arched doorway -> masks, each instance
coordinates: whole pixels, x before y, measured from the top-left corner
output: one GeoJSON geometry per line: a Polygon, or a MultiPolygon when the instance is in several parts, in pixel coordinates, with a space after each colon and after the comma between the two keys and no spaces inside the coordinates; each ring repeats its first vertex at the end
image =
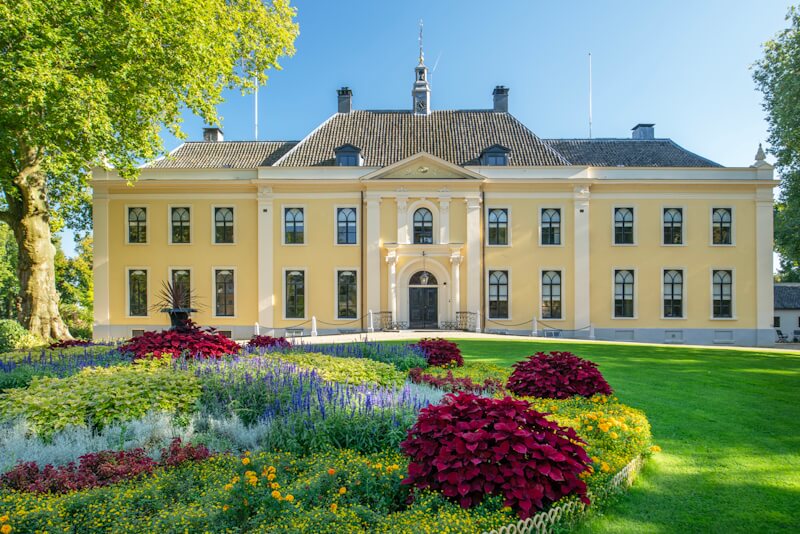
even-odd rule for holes
{"type": "Polygon", "coordinates": [[[409,327],[412,329],[438,329],[438,282],[435,276],[430,272],[423,270],[412,275],[409,281],[409,327]]]}

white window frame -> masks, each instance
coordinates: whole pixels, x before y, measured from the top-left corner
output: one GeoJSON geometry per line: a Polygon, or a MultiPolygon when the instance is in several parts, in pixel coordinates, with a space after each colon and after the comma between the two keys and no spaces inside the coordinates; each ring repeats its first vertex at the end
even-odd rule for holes
{"type": "MultiPolygon", "coordinates": [[[[150,209],[148,205],[136,204],[126,204],[124,207],[124,228],[125,244],[128,245],[139,246],[148,245],[150,242],[151,233],[150,216],[150,209]],[[129,228],[129,209],[141,208],[145,210],[146,241],[142,243],[129,242],[130,235],[129,228]]],[[[191,224],[191,217],[190,222],[191,224]]]]}
{"type": "Polygon", "coordinates": [[[709,268],[709,316],[711,321],[738,321],[737,310],[737,293],[736,288],[737,284],[736,269],[735,267],[713,266],[709,268]],[[714,298],[713,283],[714,271],[731,271],[731,317],[714,317],[714,298]]]}
{"type": "Polygon", "coordinates": [[[538,315],[537,319],[541,322],[561,322],[566,321],[567,316],[565,292],[565,269],[562,267],[543,267],[539,269],[538,282],[538,315]],[[549,271],[556,271],[560,273],[561,279],[561,318],[551,318],[545,319],[543,316],[543,274],[549,271]]]}
{"type": "Polygon", "coordinates": [[[409,244],[414,245],[414,215],[417,210],[424,207],[431,211],[432,217],[432,245],[440,244],[440,215],[438,206],[426,198],[421,198],[408,205],[406,217],[407,219],[407,231],[409,244]]]}
{"type": "Polygon", "coordinates": [[[360,268],[356,267],[339,267],[335,267],[333,272],[334,282],[333,286],[334,288],[334,311],[333,316],[336,321],[358,321],[361,317],[361,277],[360,268]],[[356,297],[356,306],[357,318],[339,318],[338,295],[338,273],[341,271],[354,271],[356,274],[356,288],[357,292],[356,297]]]}
{"type": "Polygon", "coordinates": [[[238,232],[238,226],[237,215],[238,209],[236,205],[228,204],[211,204],[211,245],[229,246],[237,244],[238,232]],[[231,243],[221,243],[216,241],[216,208],[228,208],[232,210],[233,216],[233,239],[231,243]]]}
{"type": "Polygon", "coordinates": [[[303,247],[308,245],[309,237],[308,226],[309,220],[308,218],[309,212],[305,204],[286,203],[288,204],[281,204],[280,208],[281,224],[281,243],[283,246],[296,247],[303,247]],[[304,239],[303,243],[286,243],[286,212],[293,208],[301,209],[304,217],[304,239]]]}
{"type": "Polygon", "coordinates": [[[285,321],[304,321],[308,318],[309,300],[309,269],[306,267],[284,267],[282,270],[282,296],[281,309],[282,319],[285,321]],[[290,271],[302,271],[304,274],[304,313],[303,317],[287,317],[287,285],[286,274],[290,271]]]}
{"type": "Polygon", "coordinates": [[[182,246],[192,245],[194,240],[194,233],[193,229],[195,221],[193,210],[193,206],[190,204],[169,204],[167,208],[167,242],[169,245],[182,246]],[[190,218],[189,223],[189,243],[176,243],[172,241],[173,236],[172,225],[172,208],[184,208],[188,209],[190,218]]]}
{"type": "Polygon", "coordinates": [[[566,210],[563,204],[547,204],[545,205],[540,205],[537,210],[537,231],[538,235],[537,240],[537,246],[544,248],[557,248],[565,246],[566,235],[565,226],[565,216],[566,210]],[[556,209],[560,210],[560,244],[543,244],[542,241],[543,217],[543,212],[549,209],[556,209]]]}
{"type": "MultiPolygon", "coordinates": [[[[172,272],[178,270],[185,270],[189,272],[190,280],[190,289],[189,287],[190,295],[195,290],[196,284],[193,268],[189,266],[168,266],[167,271],[167,280],[170,284],[173,279],[172,272]]],[[[193,304],[190,296],[190,307],[193,307],[193,304]]]]}
{"type": "Polygon", "coordinates": [[[485,216],[485,226],[484,230],[486,235],[485,244],[487,247],[496,248],[506,248],[511,246],[512,242],[512,210],[510,205],[492,205],[486,207],[485,216]],[[489,215],[490,211],[495,209],[506,210],[507,220],[507,244],[489,244],[489,215]]]}
{"type": "Polygon", "coordinates": [[[145,319],[151,317],[151,313],[150,306],[152,306],[152,290],[151,283],[150,268],[145,266],[125,266],[125,317],[129,319],[145,319]],[[146,288],[147,306],[145,315],[130,315],[130,271],[143,270],[146,274],[146,288]]]}
{"type": "MultiPolygon", "coordinates": [[[[611,210],[611,245],[617,247],[633,247],[638,246],[638,232],[639,226],[638,222],[639,216],[639,207],[637,203],[621,203],[612,205],[611,210]],[[622,209],[624,208],[631,209],[633,213],[633,243],[616,243],[615,238],[615,215],[617,209],[622,209]]],[[[663,237],[659,239],[663,242],[663,237]]]]}
{"type": "Polygon", "coordinates": [[[629,266],[611,266],[611,300],[611,320],[629,321],[638,319],[639,303],[638,293],[639,285],[639,273],[637,268],[629,266]],[[616,271],[620,271],[625,270],[632,272],[634,277],[633,298],[633,317],[617,317],[615,314],[615,282],[616,271]]]}
{"type": "MultiPolygon", "coordinates": [[[[685,205],[667,204],[662,204],[660,215],[660,235],[659,237],[661,246],[668,247],[683,247],[687,246],[687,214],[688,210],[685,205]],[[677,209],[681,210],[682,219],[681,230],[681,244],[668,244],[664,243],[664,226],[665,222],[664,217],[665,211],[669,209],[677,209]]],[[[634,211],[634,221],[636,216],[634,211]]]]}
{"type": "Polygon", "coordinates": [[[211,267],[211,281],[212,307],[211,314],[213,318],[228,319],[234,319],[238,318],[238,275],[237,268],[233,266],[218,266],[216,265],[211,267]],[[233,315],[217,315],[217,303],[216,280],[216,271],[220,270],[228,270],[232,271],[234,288],[233,289],[234,298],[233,315]]]}
{"type": "Polygon", "coordinates": [[[688,285],[688,275],[687,277],[688,269],[684,266],[671,266],[669,267],[662,267],[660,271],[661,296],[660,303],[660,318],[664,320],[673,321],[684,321],[688,319],[688,293],[687,289],[688,285]],[[664,305],[665,293],[664,274],[670,270],[681,271],[682,277],[682,317],[666,317],[664,314],[664,305]]]}
{"type": "Polygon", "coordinates": [[[334,222],[333,229],[333,245],[339,247],[359,247],[361,240],[361,212],[357,204],[335,204],[333,210],[333,218],[334,222]],[[356,214],[356,243],[338,243],[338,215],[339,209],[348,209],[346,208],[354,209],[356,214]]]}
{"type": "Polygon", "coordinates": [[[733,205],[719,204],[712,204],[709,209],[708,216],[709,246],[714,247],[732,247],[736,246],[736,230],[737,226],[736,221],[736,211],[733,205]],[[731,227],[730,231],[731,237],[731,244],[715,244],[713,241],[713,232],[714,228],[713,219],[714,209],[729,209],[731,214],[731,227]]]}
{"type": "MultiPolygon", "coordinates": [[[[511,321],[513,313],[512,302],[512,269],[509,267],[488,267],[486,271],[485,298],[486,308],[486,317],[488,320],[500,322],[501,321],[511,321]],[[490,280],[492,271],[505,271],[508,279],[508,317],[502,318],[490,316],[490,302],[489,298],[490,292],[490,280]]],[[[486,326],[487,330],[490,327],[486,326]]]]}

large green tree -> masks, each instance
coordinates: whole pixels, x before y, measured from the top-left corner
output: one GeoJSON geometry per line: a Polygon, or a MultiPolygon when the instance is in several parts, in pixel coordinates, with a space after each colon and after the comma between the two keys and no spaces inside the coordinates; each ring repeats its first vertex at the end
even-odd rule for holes
{"type": "Polygon", "coordinates": [[[764,44],[764,56],[755,65],[754,78],[759,89],[764,94],[764,105],[769,125],[770,152],[776,157],[776,166],[781,178],[781,192],[775,215],[775,239],[776,249],[782,256],[780,277],[789,280],[800,279],[800,10],[792,6],[787,15],[788,27],[764,44]]]}
{"type": "Polygon", "coordinates": [[[11,228],[18,246],[17,268],[20,286],[19,318],[26,327],[41,336],[60,338],[69,334],[60,316],[55,281],[51,221],[55,201],[67,209],[82,205],[74,199],[85,192],[87,170],[96,165],[113,166],[127,179],[135,180],[137,163],[164,153],[159,131],[163,128],[183,138],[180,128],[181,112],[187,109],[211,124],[219,123],[216,110],[225,89],[238,88],[247,91],[267,81],[266,71],[278,67],[279,57],[292,54],[298,29],[288,0],[273,0],[266,4],[260,0],[8,0],[0,3],[0,220],[11,228]]]}

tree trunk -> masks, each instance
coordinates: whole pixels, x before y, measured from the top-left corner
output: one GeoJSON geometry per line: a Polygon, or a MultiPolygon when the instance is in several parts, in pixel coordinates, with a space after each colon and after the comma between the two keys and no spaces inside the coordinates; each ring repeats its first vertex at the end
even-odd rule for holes
{"type": "Polygon", "coordinates": [[[72,338],[60,315],[58,307],[59,297],[56,289],[54,264],[55,248],[52,243],[46,194],[46,177],[37,164],[27,167],[14,178],[14,190],[5,192],[10,216],[4,219],[12,228],[18,247],[18,274],[20,285],[20,306],[19,320],[30,331],[43,337],[57,339],[72,338]]]}

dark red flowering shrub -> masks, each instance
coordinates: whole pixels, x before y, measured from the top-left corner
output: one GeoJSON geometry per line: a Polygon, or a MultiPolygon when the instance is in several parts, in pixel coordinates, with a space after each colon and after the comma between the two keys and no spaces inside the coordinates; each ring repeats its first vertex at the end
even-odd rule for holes
{"type": "Polygon", "coordinates": [[[225,355],[238,353],[241,348],[236,342],[218,333],[212,328],[202,329],[189,320],[183,330],[168,330],[159,332],[149,331],[139,336],[133,337],[119,347],[120,352],[133,354],[134,358],[154,357],[159,358],[166,355],[177,357],[185,353],[186,357],[193,358],[197,356],[217,358],[225,355]]]}
{"type": "Polygon", "coordinates": [[[410,457],[409,476],[402,483],[440,491],[446,496],[457,500],[464,509],[479,504],[486,495],[502,494],[505,505],[513,508],[522,519],[567,495],[575,494],[588,504],[586,485],[578,476],[588,468],[590,460],[574,430],[549,421],[540,413],[530,408],[528,402],[507,397],[500,399],[481,397],[466,393],[446,394],[442,403],[422,409],[416,422],[401,445],[403,452],[410,457]]]}
{"type": "Polygon", "coordinates": [[[197,461],[207,459],[210,455],[208,449],[202,445],[195,447],[189,444],[183,445],[177,437],[171,443],[169,447],[161,451],[162,457],[160,463],[147,456],[144,450],[139,448],[128,451],[103,451],[80,456],[78,466],[73,462],[58,468],[48,464],[41,470],[35,462],[22,462],[0,477],[0,482],[3,486],[14,490],[39,493],[60,493],[109,485],[141,475],[151,473],[157,466],[176,466],[188,461],[197,461]]]}
{"type": "Polygon", "coordinates": [[[249,348],[270,348],[274,347],[279,348],[286,348],[291,347],[291,343],[284,337],[274,337],[266,335],[254,335],[248,342],[246,346],[249,348]]]}
{"type": "Polygon", "coordinates": [[[89,346],[93,345],[93,342],[89,340],[71,339],[73,340],[62,340],[55,342],[51,343],[48,347],[50,349],[55,349],[76,347],[89,346]]]}
{"type": "Polygon", "coordinates": [[[429,365],[434,366],[444,366],[454,362],[458,367],[463,366],[463,358],[460,350],[457,344],[448,341],[442,338],[423,338],[416,344],[410,346],[421,350],[427,360],[429,365]]]}
{"type": "Polygon", "coordinates": [[[596,364],[588,360],[582,359],[569,352],[551,352],[547,354],[539,352],[512,366],[514,370],[510,376],[507,385],[508,389],[517,395],[545,398],[563,399],[577,395],[589,397],[595,394],[601,394],[608,395],[612,394],[612,389],[597,368],[596,364]]]}
{"type": "Polygon", "coordinates": [[[442,377],[426,373],[420,368],[413,368],[409,370],[409,378],[413,383],[418,384],[423,383],[443,390],[449,392],[457,392],[459,391],[478,394],[487,393],[493,393],[503,389],[503,385],[501,381],[493,378],[487,378],[481,383],[476,383],[469,377],[454,377],[452,371],[448,371],[446,376],[442,377]]]}

